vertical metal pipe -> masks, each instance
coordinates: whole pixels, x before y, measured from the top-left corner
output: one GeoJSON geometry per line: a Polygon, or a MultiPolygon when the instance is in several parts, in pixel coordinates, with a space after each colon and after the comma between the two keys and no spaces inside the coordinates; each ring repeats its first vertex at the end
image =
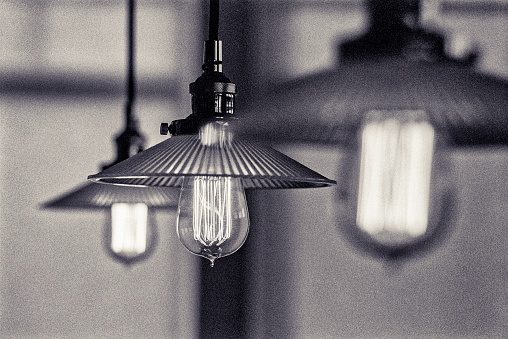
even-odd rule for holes
{"type": "Polygon", "coordinates": [[[135,71],[134,67],[135,61],[135,48],[134,50],[135,42],[135,0],[128,0],[128,18],[127,22],[128,28],[127,30],[128,34],[128,43],[127,50],[128,48],[127,73],[127,93],[126,112],[127,126],[130,126],[134,120],[132,107],[135,100],[135,71]]]}
{"type": "Polygon", "coordinates": [[[209,40],[213,41],[215,40],[219,40],[218,38],[219,22],[219,0],[210,0],[210,7],[209,28],[209,40]]]}

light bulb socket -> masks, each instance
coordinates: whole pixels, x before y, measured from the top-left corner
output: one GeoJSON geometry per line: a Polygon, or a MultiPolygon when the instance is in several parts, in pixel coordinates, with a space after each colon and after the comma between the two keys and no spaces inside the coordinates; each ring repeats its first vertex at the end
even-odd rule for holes
{"type": "Polygon", "coordinates": [[[192,115],[201,118],[207,119],[211,116],[222,117],[234,114],[236,89],[236,85],[229,80],[222,72],[210,71],[205,71],[197,80],[189,85],[189,91],[192,96],[192,115]]]}
{"type": "Polygon", "coordinates": [[[176,120],[171,122],[171,124],[163,123],[160,130],[163,135],[170,133],[173,136],[185,134],[197,134],[201,126],[209,122],[218,120],[225,121],[237,120],[233,116],[235,108],[236,85],[221,72],[222,68],[222,41],[214,40],[205,41],[204,55],[203,74],[194,82],[189,85],[189,91],[192,97],[192,114],[185,119],[176,120]]]}
{"type": "Polygon", "coordinates": [[[144,150],[146,138],[138,129],[138,124],[137,119],[132,111],[132,103],[127,103],[126,108],[126,119],[125,130],[115,136],[116,151],[117,158],[111,163],[102,165],[103,170],[116,164],[144,150]]]}

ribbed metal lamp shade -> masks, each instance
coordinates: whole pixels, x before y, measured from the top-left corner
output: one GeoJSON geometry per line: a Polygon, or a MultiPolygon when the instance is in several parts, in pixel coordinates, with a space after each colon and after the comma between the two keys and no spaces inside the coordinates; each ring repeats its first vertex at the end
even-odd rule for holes
{"type": "Polygon", "coordinates": [[[274,104],[261,111],[255,110],[259,105],[253,104],[255,114],[249,114],[249,109],[244,120],[250,125],[248,135],[274,140],[288,140],[311,141],[335,144],[347,144],[353,139],[366,113],[371,110],[405,110],[420,109],[426,112],[434,128],[447,138],[450,145],[463,146],[486,144],[508,144],[508,81],[480,74],[467,67],[447,62],[432,62],[408,60],[399,56],[391,57],[380,57],[343,63],[339,69],[320,73],[283,84],[261,100],[274,104]],[[264,124],[249,124],[249,119],[256,121],[262,120],[264,124]]]}
{"type": "Polygon", "coordinates": [[[238,177],[242,178],[245,189],[254,188],[303,188],[322,187],[331,185],[336,183],[324,177],[292,159],[273,149],[242,140],[234,140],[226,146],[213,145],[209,146],[203,144],[198,135],[179,135],[170,138],[124,161],[105,170],[98,174],[89,176],[90,180],[105,183],[121,185],[152,186],[181,187],[184,177],[193,176],[201,176],[238,177]]]}
{"type": "Polygon", "coordinates": [[[72,191],[62,195],[44,204],[43,207],[53,209],[109,209],[114,203],[122,203],[133,204],[142,202],[150,208],[168,208],[177,206],[180,192],[176,189],[151,187],[147,188],[132,187],[112,186],[101,185],[94,183],[88,182],[72,191]]]}

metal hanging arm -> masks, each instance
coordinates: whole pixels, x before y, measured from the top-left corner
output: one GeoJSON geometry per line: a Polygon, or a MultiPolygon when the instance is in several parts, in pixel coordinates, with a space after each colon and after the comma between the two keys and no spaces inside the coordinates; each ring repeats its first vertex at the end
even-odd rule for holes
{"type": "Polygon", "coordinates": [[[135,0],[128,0],[128,59],[127,80],[128,78],[127,87],[127,106],[129,106],[129,111],[131,111],[130,106],[132,106],[135,100],[135,69],[135,48],[134,50],[135,44],[135,0]]]}
{"type": "Polygon", "coordinates": [[[218,38],[219,22],[219,0],[210,0],[210,7],[209,28],[209,40],[219,40],[218,38]]]}
{"type": "Polygon", "coordinates": [[[138,130],[138,121],[134,112],[134,105],[136,97],[135,72],[135,19],[136,5],[135,0],[127,0],[128,11],[127,20],[127,84],[126,91],[127,96],[125,104],[125,130],[119,134],[115,139],[117,151],[117,158],[110,164],[104,165],[103,169],[110,167],[144,150],[145,138],[138,130]]]}
{"type": "Polygon", "coordinates": [[[204,46],[204,62],[202,68],[205,72],[206,71],[222,72],[222,41],[218,40],[219,22],[219,0],[210,0],[209,31],[209,37],[204,46]]]}

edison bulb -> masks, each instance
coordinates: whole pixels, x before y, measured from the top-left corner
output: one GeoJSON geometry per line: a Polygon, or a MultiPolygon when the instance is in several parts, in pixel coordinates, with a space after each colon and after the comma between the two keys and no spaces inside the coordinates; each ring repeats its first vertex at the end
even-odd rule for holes
{"type": "Polygon", "coordinates": [[[177,216],[177,234],[182,244],[192,253],[209,259],[212,267],[217,258],[223,257],[233,253],[241,247],[247,236],[249,228],[249,219],[246,200],[242,182],[240,178],[209,176],[186,177],[182,186],[177,216]]]}
{"type": "MultiPolygon", "coordinates": [[[[207,258],[213,266],[216,259],[233,253],[240,248],[246,239],[249,229],[249,217],[242,179],[227,176],[199,175],[197,176],[182,177],[183,181],[177,213],[177,234],[182,244],[192,253],[207,258]]],[[[233,139],[233,134],[230,124],[224,121],[213,121],[202,126],[199,131],[199,139],[202,146],[212,149],[226,149],[230,147],[233,139]]]]}
{"type": "Polygon", "coordinates": [[[357,220],[358,226],[380,242],[390,245],[396,245],[424,235],[427,231],[432,161],[434,146],[434,128],[426,121],[404,121],[391,117],[384,120],[370,122],[363,127],[361,145],[362,149],[360,167],[360,176],[358,197],[357,220]]]}
{"type": "Polygon", "coordinates": [[[109,249],[113,256],[118,259],[127,264],[140,259],[146,255],[152,243],[152,234],[149,229],[148,214],[148,206],[143,203],[136,203],[132,204],[126,203],[116,203],[111,206],[111,220],[108,237],[109,249]]]}
{"type": "Polygon", "coordinates": [[[359,156],[352,153],[354,159],[347,165],[352,167],[342,179],[345,197],[348,201],[345,213],[340,216],[346,225],[354,225],[352,235],[370,249],[381,250],[383,254],[394,255],[409,253],[422,246],[438,232],[448,211],[449,191],[444,163],[436,147],[438,135],[429,121],[425,112],[418,110],[376,110],[368,112],[358,137],[359,145],[355,151],[359,151],[359,156]]]}

